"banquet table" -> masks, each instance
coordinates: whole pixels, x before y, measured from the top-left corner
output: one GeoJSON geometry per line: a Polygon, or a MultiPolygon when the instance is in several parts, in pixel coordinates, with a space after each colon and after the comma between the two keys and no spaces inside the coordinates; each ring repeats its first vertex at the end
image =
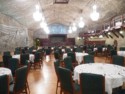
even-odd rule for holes
{"type": "Polygon", "coordinates": [[[121,56],[125,57],[125,51],[117,51],[117,53],[120,57],[121,56]]]}
{"type": "Polygon", "coordinates": [[[0,67],[0,76],[5,75],[9,75],[10,81],[10,83],[13,82],[13,77],[10,69],[2,67],[0,67]]]}
{"type": "MultiPolygon", "coordinates": [[[[84,53],[76,52],[75,51],[76,59],[78,62],[79,65],[83,60],[83,56],[88,55],[88,53],[84,53]]],[[[64,53],[63,56],[63,60],[66,56],[67,58],[67,53],[64,53]]]]}
{"type": "Polygon", "coordinates": [[[118,88],[116,87],[122,86],[125,81],[125,67],[124,67],[117,65],[102,63],[92,63],[88,64],[82,64],[75,67],[74,72],[74,80],[79,80],[79,74],[82,73],[88,73],[99,74],[105,76],[105,90],[108,94],[112,94],[112,89],[114,88],[118,88]]]}
{"type": "MultiPolygon", "coordinates": [[[[32,62],[34,62],[35,57],[34,54],[30,54],[29,56],[29,60],[32,62]]],[[[12,58],[16,58],[20,60],[20,55],[19,54],[17,55],[13,55],[12,58]]]]}

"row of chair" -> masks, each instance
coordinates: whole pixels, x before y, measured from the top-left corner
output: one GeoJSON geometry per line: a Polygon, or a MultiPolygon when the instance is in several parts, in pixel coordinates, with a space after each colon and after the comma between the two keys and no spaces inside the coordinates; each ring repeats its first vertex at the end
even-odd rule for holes
{"type": "Polygon", "coordinates": [[[35,59],[34,57],[34,62],[31,62],[29,59],[29,54],[21,54],[20,57],[20,62],[18,59],[14,58],[13,59],[11,55],[4,55],[3,57],[3,61],[4,67],[5,67],[9,68],[11,65],[12,64],[12,66],[17,66],[14,64],[13,63],[14,62],[18,64],[16,65],[20,65],[23,66],[21,65],[26,65],[26,62],[27,60],[32,63],[30,64],[34,66],[35,69],[37,67],[35,66],[40,66],[41,68],[42,62],[42,57],[43,57],[40,52],[36,52],[34,55],[35,59]]]}

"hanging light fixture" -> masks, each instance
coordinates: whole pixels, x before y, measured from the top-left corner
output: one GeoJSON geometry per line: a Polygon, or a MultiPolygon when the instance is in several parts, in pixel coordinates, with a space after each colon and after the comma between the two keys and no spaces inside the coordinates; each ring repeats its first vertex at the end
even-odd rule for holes
{"type": "Polygon", "coordinates": [[[35,21],[40,21],[42,18],[42,14],[38,11],[37,11],[33,13],[33,17],[35,21]]]}
{"type": "Polygon", "coordinates": [[[71,26],[70,25],[68,32],[69,33],[71,34],[72,32],[71,26]]]}
{"type": "Polygon", "coordinates": [[[72,30],[73,31],[77,31],[77,28],[75,23],[73,23],[72,30]]]}
{"type": "Polygon", "coordinates": [[[80,20],[78,24],[79,28],[83,28],[85,24],[83,21],[83,17],[80,17],[80,20]]]}
{"type": "Polygon", "coordinates": [[[99,18],[99,13],[97,11],[97,6],[95,4],[93,7],[93,11],[90,15],[90,16],[93,21],[97,21],[99,18]]]}
{"type": "Polygon", "coordinates": [[[43,20],[40,24],[40,27],[43,28],[47,26],[47,23],[44,21],[43,20]]]}
{"type": "Polygon", "coordinates": [[[39,5],[36,5],[36,10],[33,14],[33,17],[35,21],[40,21],[42,18],[42,13],[40,13],[40,9],[39,5]]]}

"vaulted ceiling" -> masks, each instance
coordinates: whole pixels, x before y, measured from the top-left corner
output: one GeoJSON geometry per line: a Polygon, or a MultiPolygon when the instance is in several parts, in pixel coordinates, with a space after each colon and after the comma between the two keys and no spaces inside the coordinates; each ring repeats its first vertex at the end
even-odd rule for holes
{"type": "MultiPolygon", "coordinates": [[[[35,5],[39,3],[42,10],[42,12],[46,20],[47,24],[60,23],[65,25],[69,25],[73,22],[76,22],[81,15],[82,15],[86,24],[87,25],[92,26],[99,25],[112,18],[118,15],[125,13],[125,0],[69,0],[69,2],[65,4],[60,4],[55,3],[55,0],[5,0],[0,0],[0,12],[5,15],[9,16],[16,20],[21,24],[25,26],[29,29],[36,30],[40,28],[40,22],[35,22],[33,18],[33,12],[35,12],[35,5]],[[98,22],[92,22],[90,18],[90,14],[92,11],[92,6],[95,2],[98,7],[97,8],[97,9],[100,14],[100,18],[98,22]]],[[[56,0],[57,1],[68,1],[66,0],[56,0]]]]}

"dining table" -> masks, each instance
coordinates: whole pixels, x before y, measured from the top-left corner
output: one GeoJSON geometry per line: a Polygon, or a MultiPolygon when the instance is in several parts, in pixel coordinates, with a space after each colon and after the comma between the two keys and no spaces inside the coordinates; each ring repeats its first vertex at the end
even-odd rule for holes
{"type": "Polygon", "coordinates": [[[117,51],[117,55],[125,57],[125,51],[117,51]]]}
{"type": "MultiPolygon", "coordinates": [[[[76,52],[75,53],[76,59],[78,62],[79,65],[83,60],[83,57],[86,55],[88,55],[88,53],[76,52]]],[[[66,56],[67,58],[67,53],[64,53],[63,56],[63,60],[66,56]]]]}
{"type": "Polygon", "coordinates": [[[79,65],[74,68],[74,76],[73,78],[79,82],[80,77],[79,79],[80,72],[81,73],[90,73],[103,75],[105,78],[105,90],[108,94],[112,94],[113,87],[114,88],[116,88],[122,86],[125,81],[125,67],[117,65],[104,63],[90,63],[88,64],[83,64],[79,65]]]}
{"type": "MultiPolygon", "coordinates": [[[[34,54],[29,54],[29,60],[32,62],[34,62],[35,56],[34,54]]],[[[20,60],[20,54],[15,54],[17,55],[13,55],[12,58],[16,58],[20,60]]]]}
{"type": "Polygon", "coordinates": [[[0,76],[4,75],[8,75],[9,76],[9,80],[11,84],[13,82],[13,78],[11,70],[9,68],[1,67],[0,68],[0,76]]]}

